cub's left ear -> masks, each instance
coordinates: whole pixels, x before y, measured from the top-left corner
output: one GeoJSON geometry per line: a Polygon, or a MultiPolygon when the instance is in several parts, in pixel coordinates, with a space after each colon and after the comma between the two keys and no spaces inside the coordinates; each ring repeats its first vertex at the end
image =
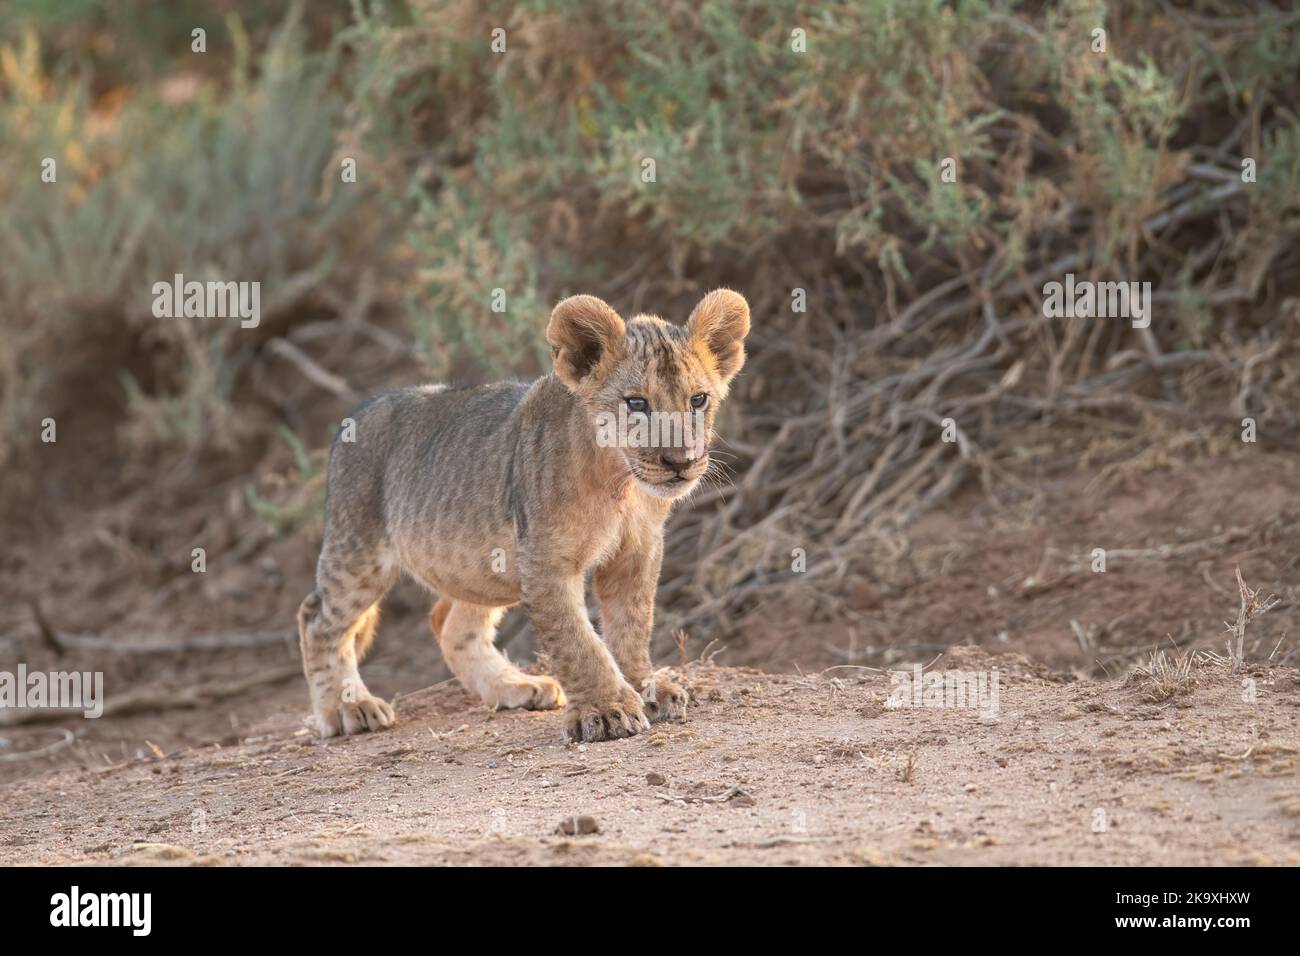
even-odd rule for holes
{"type": "Polygon", "coordinates": [[[691,344],[706,362],[714,365],[720,378],[726,383],[739,371],[745,361],[744,340],[750,329],[749,307],[744,297],[730,289],[718,289],[708,294],[699,302],[690,315],[687,326],[691,344]]]}

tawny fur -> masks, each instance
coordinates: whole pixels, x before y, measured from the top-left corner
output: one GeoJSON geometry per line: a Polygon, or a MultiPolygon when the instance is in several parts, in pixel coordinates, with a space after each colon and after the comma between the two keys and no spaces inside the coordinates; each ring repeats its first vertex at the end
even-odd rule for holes
{"type": "Polygon", "coordinates": [[[299,610],[300,639],[316,729],[325,736],[380,729],[393,723],[392,707],[367,692],[357,664],[373,638],[380,600],[403,571],[441,595],[429,618],[450,667],[460,680],[492,706],[547,708],[567,705],[564,728],[571,739],[598,740],[635,734],[655,720],[684,714],[686,695],[673,681],[652,671],[649,649],[665,522],[675,502],[690,492],[708,467],[715,412],[743,361],[750,310],[741,295],[718,289],[700,301],[683,328],[645,314],[624,322],[610,306],[593,296],[574,296],[557,305],[546,328],[555,371],[529,385],[502,384],[463,389],[423,386],[380,395],[354,413],[355,441],[336,441],[329,465],[325,532],[314,589],[299,610]],[[630,396],[643,397],[654,411],[690,414],[692,396],[706,395],[704,452],[678,447],[603,447],[597,439],[597,414],[616,414],[630,396]],[[507,607],[523,603],[559,681],[520,672],[493,646],[496,624],[507,607]],[[589,572],[600,611],[600,636],[585,610],[585,581],[589,572]]]}

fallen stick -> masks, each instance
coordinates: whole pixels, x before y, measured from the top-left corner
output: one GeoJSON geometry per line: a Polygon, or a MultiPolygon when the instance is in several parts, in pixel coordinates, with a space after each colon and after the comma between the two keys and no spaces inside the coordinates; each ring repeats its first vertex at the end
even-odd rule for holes
{"type": "MultiPolygon", "coordinates": [[[[237,695],[253,688],[281,682],[302,674],[301,668],[295,664],[235,681],[210,683],[175,691],[155,688],[145,688],[111,698],[104,703],[102,716],[121,716],[135,713],[195,708],[237,695]]],[[[23,708],[0,711],[0,727],[64,720],[71,718],[84,718],[84,708],[23,708]]]]}
{"type": "Polygon", "coordinates": [[[298,639],[296,633],[289,631],[255,633],[237,632],[182,640],[138,641],[118,641],[91,635],[56,632],[57,640],[63,649],[71,648],[120,654],[139,655],[198,652],[235,649],[249,649],[294,642],[298,639]]]}
{"type": "Polygon", "coordinates": [[[285,359],[295,366],[309,381],[321,388],[341,398],[351,399],[357,395],[356,390],[344,379],[322,368],[303,351],[287,339],[277,338],[268,343],[265,350],[285,359]]]}
{"type": "Polygon", "coordinates": [[[69,730],[62,728],[57,729],[63,735],[61,739],[43,747],[32,750],[17,753],[0,755],[0,763],[11,763],[43,756],[47,756],[64,748],[71,745],[75,739],[75,735],[69,730]]]}
{"type": "Polygon", "coordinates": [[[68,633],[55,628],[47,618],[39,601],[29,596],[26,601],[43,642],[60,657],[70,648],[126,654],[152,654],[254,648],[296,641],[297,635],[295,631],[257,632],[231,632],[179,640],[118,641],[97,635],[68,633]]]}

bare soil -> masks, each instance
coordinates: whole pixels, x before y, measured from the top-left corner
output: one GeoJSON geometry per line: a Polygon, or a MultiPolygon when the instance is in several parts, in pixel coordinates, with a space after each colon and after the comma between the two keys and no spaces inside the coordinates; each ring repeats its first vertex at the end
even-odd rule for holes
{"type": "Polygon", "coordinates": [[[953,709],[888,709],[886,677],[802,677],[704,665],[687,668],[694,703],[687,719],[631,740],[580,746],[560,743],[557,714],[488,711],[455,686],[443,686],[398,699],[399,726],[385,733],[320,743],[299,730],[292,708],[265,718],[236,744],[196,747],[107,767],[59,771],[9,786],[0,863],[368,864],[1066,864],[1300,864],[1300,682],[1292,668],[1256,668],[1257,703],[1243,702],[1239,679],[1222,669],[1202,668],[1194,691],[1162,707],[1145,702],[1139,688],[1111,682],[1066,683],[1017,656],[960,649],[952,663],[966,669],[1000,668],[1001,711],[996,721],[953,709]]]}
{"type": "MultiPolygon", "coordinates": [[[[13,542],[0,565],[0,667],[100,669],[119,712],[99,720],[0,726],[0,863],[913,864],[1300,864],[1300,684],[1295,572],[1300,559],[1300,455],[1253,451],[1154,459],[1124,471],[1028,469],[1023,494],[968,492],[907,530],[891,563],[883,561],[846,614],[766,615],[727,636],[725,652],[682,668],[694,700],[686,720],[630,740],[573,747],[561,742],[558,713],[489,712],[450,680],[424,622],[429,598],[411,585],[389,598],[377,648],[363,670],[372,689],[396,700],[399,726],[384,733],[319,743],[302,729],[306,703],[292,631],[293,611],[309,584],[314,553],[308,536],[255,536],[231,487],[162,508],[132,498],[85,509],[64,527],[13,542]],[[1245,673],[1202,659],[1181,692],[1161,701],[1127,674],[1152,651],[1224,650],[1224,626],[1239,606],[1232,570],[1239,565],[1249,585],[1279,594],[1280,604],[1248,627],[1245,673]],[[888,708],[889,668],[917,662],[939,669],[998,670],[1002,688],[996,720],[969,709],[888,708]],[[258,645],[176,653],[148,645],[238,631],[258,645]],[[189,573],[189,551],[197,539],[208,543],[208,573],[189,573]],[[1094,547],[1109,550],[1105,574],[1089,566],[1094,547]],[[39,756],[67,728],[74,742],[39,756]]],[[[687,655],[695,658],[713,636],[692,634],[687,655]]]]}

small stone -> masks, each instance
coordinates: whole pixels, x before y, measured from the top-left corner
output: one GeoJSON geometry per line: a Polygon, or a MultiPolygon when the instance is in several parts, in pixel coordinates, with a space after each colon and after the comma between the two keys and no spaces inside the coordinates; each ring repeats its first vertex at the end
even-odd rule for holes
{"type": "Polygon", "coordinates": [[[666,777],[663,774],[656,772],[651,772],[646,775],[646,782],[652,786],[661,786],[667,783],[666,777]]]}
{"type": "Polygon", "coordinates": [[[589,835],[599,833],[599,827],[594,817],[587,815],[583,815],[565,818],[557,827],[555,833],[570,836],[589,835]]]}
{"type": "Polygon", "coordinates": [[[195,854],[187,848],[173,844],[136,842],[123,853],[123,862],[128,864],[143,863],[150,864],[160,861],[181,861],[193,859],[195,854]]]}

